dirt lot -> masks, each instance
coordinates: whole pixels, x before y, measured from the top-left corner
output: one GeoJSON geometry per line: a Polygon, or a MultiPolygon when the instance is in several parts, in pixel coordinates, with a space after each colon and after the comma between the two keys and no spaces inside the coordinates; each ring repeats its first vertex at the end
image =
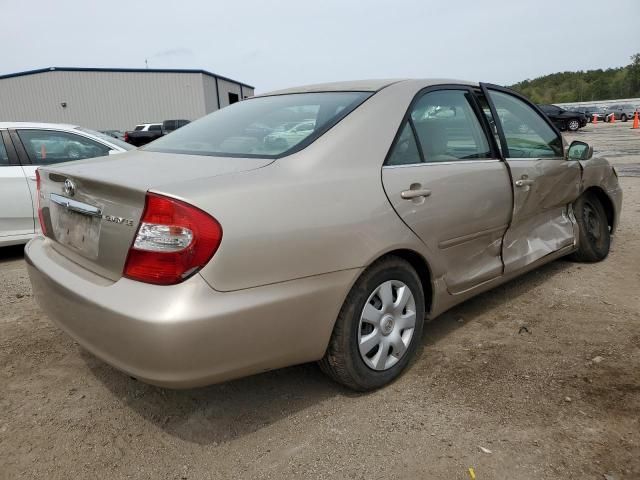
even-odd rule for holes
{"type": "MultiPolygon", "coordinates": [[[[604,479],[606,473],[616,479],[640,479],[640,177],[620,178],[625,192],[624,211],[612,253],[604,263],[589,265],[558,261],[455,308],[426,327],[423,350],[413,367],[393,385],[373,393],[358,396],[329,382],[314,365],[304,365],[202,389],[186,391],[162,390],[136,381],[95,359],[51,324],[34,303],[20,247],[0,251],[0,478],[164,478],[172,479],[238,478],[469,479],[468,467],[474,467],[478,479],[604,479]]],[[[592,144],[632,176],[640,161],[640,131],[629,130],[630,124],[600,124],[573,135],[592,144]]]]}

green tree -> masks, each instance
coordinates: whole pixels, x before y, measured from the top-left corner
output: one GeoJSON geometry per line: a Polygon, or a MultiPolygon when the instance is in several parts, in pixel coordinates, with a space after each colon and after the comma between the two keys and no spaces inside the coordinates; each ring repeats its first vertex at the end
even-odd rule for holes
{"type": "Polygon", "coordinates": [[[631,56],[632,63],[625,67],[572,72],[560,72],[529,80],[525,80],[510,87],[528,97],[536,103],[563,103],[583,101],[608,100],[612,99],[640,97],[640,53],[631,56]]]}

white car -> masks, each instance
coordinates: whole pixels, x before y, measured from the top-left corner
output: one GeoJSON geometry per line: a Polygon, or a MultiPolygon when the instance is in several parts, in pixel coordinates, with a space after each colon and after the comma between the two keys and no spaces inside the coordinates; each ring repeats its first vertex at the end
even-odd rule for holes
{"type": "Polygon", "coordinates": [[[25,243],[39,231],[39,223],[37,217],[36,186],[36,169],[40,166],[119,153],[134,149],[131,145],[104,134],[73,125],[17,122],[0,122],[0,247],[17,244],[25,243]]]}

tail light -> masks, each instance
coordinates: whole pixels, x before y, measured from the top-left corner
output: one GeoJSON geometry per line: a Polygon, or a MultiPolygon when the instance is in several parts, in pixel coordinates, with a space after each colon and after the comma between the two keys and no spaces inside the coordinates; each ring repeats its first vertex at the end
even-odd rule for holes
{"type": "Polygon", "coordinates": [[[41,182],[39,170],[36,170],[36,182],[37,192],[36,197],[38,217],[42,233],[46,236],[47,234],[41,203],[41,182]]]}
{"type": "Polygon", "coordinates": [[[125,142],[129,142],[129,136],[128,132],[125,132],[124,135],[124,140],[125,142]]]}
{"type": "Polygon", "coordinates": [[[222,238],[222,228],[215,218],[195,207],[179,200],[152,193],[147,193],[143,215],[134,241],[129,251],[124,270],[124,276],[131,279],[148,283],[163,285],[170,285],[180,283],[206,265],[218,249],[222,238]]]}

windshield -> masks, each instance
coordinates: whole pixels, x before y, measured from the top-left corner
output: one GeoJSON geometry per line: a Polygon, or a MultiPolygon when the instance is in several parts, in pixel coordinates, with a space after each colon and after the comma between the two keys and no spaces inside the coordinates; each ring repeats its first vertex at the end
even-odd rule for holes
{"type": "Polygon", "coordinates": [[[143,149],[148,151],[217,156],[277,158],[297,151],[307,146],[347,115],[373,93],[370,92],[319,92],[258,97],[239,102],[212,113],[173,132],[153,142],[143,149]]]}
{"type": "Polygon", "coordinates": [[[125,142],[113,137],[100,132],[95,131],[81,127],[76,127],[76,130],[78,130],[91,135],[98,138],[111,144],[119,147],[125,150],[131,150],[135,149],[135,147],[125,142]]]}

